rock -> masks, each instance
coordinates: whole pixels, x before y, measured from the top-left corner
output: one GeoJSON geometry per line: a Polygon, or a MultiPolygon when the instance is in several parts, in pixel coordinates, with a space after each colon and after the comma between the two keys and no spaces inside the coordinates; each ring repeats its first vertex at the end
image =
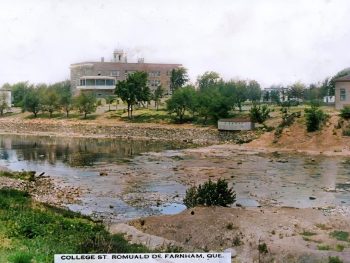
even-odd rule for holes
{"type": "Polygon", "coordinates": [[[316,198],[317,197],[310,196],[309,199],[311,200],[315,200],[316,198]]]}
{"type": "Polygon", "coordinates": [[[289,161],[285,159],[278,159],[277,162],[282,163],[286,163],[289,161]]]}
{"type": "Polygon", "coordinates": [[[108,173],[106,172],[100,172],[99,175],[102,176],[108,176],[108,173]]]}
{"type": "Polygon", "coordinates": [[[237,253],[235,249],[233,248],[228,248],[224,250],[224,253],[231,253],[231,258],[233,258],[237,256],[237,253]]]}

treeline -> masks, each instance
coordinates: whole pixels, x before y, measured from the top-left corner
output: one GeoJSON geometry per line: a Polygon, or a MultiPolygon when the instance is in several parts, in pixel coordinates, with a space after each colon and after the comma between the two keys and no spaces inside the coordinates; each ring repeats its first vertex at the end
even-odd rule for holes
{"type": "Polygon", "coordinates": [[[253,80],[249,81],[241,80],[235,80],[225,81],[215,72],[207,72],[197,78],[197,88],[192,85],[188,85],[176,89],[171,97],[167,102],[167,110],[171,113],[175,114],[178,122],[183,122],[185,118],[185,113],[190,113],[192,119],[195,118],[206,124],[208,120],[212,120],[216,121],[220,118],[228,117],[231,111],[236,110],[242,111],[243,103],[248,100],[252,102],[256,102],[260,101],[262,91],[258,82],[253,80]]]}
{"type": "Polygon", "coordinates": [[[8,84],[4,84],[3,88],[10,89],[12,92],[12,99],[15,107],[21,107],[23,112],[26,111],[33,113],[36,118],[39,112],[47,112],[51,118],[55,112],[64,112],[68,118],[70,112],[75,109],[84,114],[84,116],[95,111],[96,107],[96,98],[91,94],[82,94],[73,98],[70,81],[58,82],[51,85],[41,84],[34,85],[27,82],[20,82],[12,85],[8,84]]]}

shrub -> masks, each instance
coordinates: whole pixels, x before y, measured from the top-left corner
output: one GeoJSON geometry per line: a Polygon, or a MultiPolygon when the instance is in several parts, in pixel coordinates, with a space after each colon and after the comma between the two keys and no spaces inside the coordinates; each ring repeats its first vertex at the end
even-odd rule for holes
{"type": "Polygon", "coordinates": [[[305,113],[307,130],[309,132],[311,132],[319,130],[322,126],[327,117],[327,116],[319,107],[315,106],[311,106],[311,108],[305,109],[305,113]]]}
{"type": "Polygon", "coordinates": [[[343,262],[338,256],[334,257],[330,256],[328,260],[328,263],[343,263],[343,262]]]}
{"type": "Polygon", "coordinates": [[[350,119],[350,106],[344,106],[344,107],[341,111],[340,116],[345,119],[350,119]]]}
{"type": "Polygon", "coordinates": [[[348,241],[349,239],[349,232],[341,231],[334,231],[330,233],[330,236],[338,240],[343,241],[348,241]]]}
{"type": "Polygon", "coordinates": [[[211,206],[226,206],[234,203],[236,199],[236,195],[232,188],[228,188],[228,185],[226,181],[220,178],[217,182],[213,182],[209,179],[210,180],[206,182],[202,185],[197,186],[199,187],[194,186],[190,188],[186,191],[186,195],[183,201],[187,208],[194,207],[198,205],[211,206]]]}
{"type": "Polygon", "coordinates": [[[267,254],[268,253],[268,249],[266,243],[261,243],[263,244],[259,244],[258,247],[259,253],[263,254],[267,254]]]}
{"type": "Polygon", "coordinates": [[[265,122],[270,116],[271,109],[266,105],[258,106],[255,103],[252,108],[250,110],[250,118],[252,122],[256,122],[261,124],[265,122]]]}

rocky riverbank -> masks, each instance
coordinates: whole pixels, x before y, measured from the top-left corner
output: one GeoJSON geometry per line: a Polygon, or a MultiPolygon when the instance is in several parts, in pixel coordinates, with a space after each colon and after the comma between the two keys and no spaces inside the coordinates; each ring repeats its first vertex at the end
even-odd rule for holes
{"type": "MultiPolygon", "coordinates": [[[[78,187],[69,186],[57,179],[53,179],[48,176],[35,177],[35,180],[29,181],[16,178],[11,178],[10,176],[4,176],[3,171],[6,171],[6,168],[0,167],[0,189],[5,188],[14,189],[28,192],[32,198],[36,201],[52,205],[59,207],[64,207],[68,204],[71,204],[79,202],[79,199],[84,190],[78,187]]],[[[8,171],[9,175],[13,172],[8,171]]]]}
{"type": "Polygon", "coordinates": [[[121,138],[134,139],[159,140],[181,142],[187,142],[201,145],[210,144],[214,144],[228,141],[236,143],[242,143],[249,142],[258,137],[258,132],[221,132],[213,127],[203,127],[185,124],[185,125],[154,124],[150,123],[145,124],[141,123],[132,123],[110,120],[67,120],[45,119],[27,119],[16,115],[4,118],[0,118],[0,134],[42,135],[43,136],[76,137],[105,138],[121,138]]]}

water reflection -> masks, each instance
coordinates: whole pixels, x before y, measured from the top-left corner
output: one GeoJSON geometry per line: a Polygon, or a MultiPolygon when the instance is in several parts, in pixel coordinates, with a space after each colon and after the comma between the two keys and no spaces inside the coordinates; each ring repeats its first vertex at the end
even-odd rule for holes
{"type": "Polygon", "coordinates": [[[116,162],[123,163],[134,156],[149,151],[155,152],[163,150],[180,148],[181,145],[168,142],[142,141],[122,140],[105,139],[67,138],[47,137],[25,136],[7,136],[2,135],[0,138],[0,159],[13,162],[15,158],[20,161],[26,161],[42,163],[47,163],[51,165],[55,165],[59,161],[72,167],[87,166],[93,166],[99,163],[105,163],[116,162]]]}

